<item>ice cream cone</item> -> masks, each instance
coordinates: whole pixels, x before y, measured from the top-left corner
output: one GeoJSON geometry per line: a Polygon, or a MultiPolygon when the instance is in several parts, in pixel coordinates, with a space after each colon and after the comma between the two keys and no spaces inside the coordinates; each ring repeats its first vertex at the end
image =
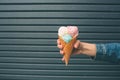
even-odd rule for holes
{"type": "Polygon", "coordinates": [[[60,41],[62,46],[64,47],[63,52],[64,50],[64,54],[63,58],[64,56],[66,67],[68,65],[70,57],[72,53],[74,44],[77,38],[77,36],[73,37],[73,39],[68,43],[67,43],[59,36],[60,41]]]}
{"type": "Polygon", "coordinates": [[[63,46],[63,48],[64,56],[62,57],[64,57],[66,66],[68,65],[70,57],[72,53],[74,44],[76,40],[79,33],[77,26],[66,26],[68,27],[64,26],[61,26],[58,30],[58,36],[62,46],[63,46]]]}

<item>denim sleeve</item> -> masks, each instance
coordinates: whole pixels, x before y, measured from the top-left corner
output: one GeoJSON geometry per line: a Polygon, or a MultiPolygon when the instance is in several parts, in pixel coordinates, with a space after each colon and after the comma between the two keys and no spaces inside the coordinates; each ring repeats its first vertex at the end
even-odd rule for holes
{"type": "Polygon", "coordinates": [[[115,63],[120,63],[120,43],[108,43],[104,44],[96,44],[96,50],[97,48],[96,57],[93,59],[103,61],[107,61],[115,63]]]}

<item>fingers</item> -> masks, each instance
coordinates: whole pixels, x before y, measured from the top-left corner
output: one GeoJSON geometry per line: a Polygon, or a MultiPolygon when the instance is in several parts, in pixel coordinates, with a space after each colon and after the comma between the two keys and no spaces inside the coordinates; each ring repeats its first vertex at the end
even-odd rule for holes
{"type": "Polygon", "coordinates": [[[59,38],[57,41],[57,46],[59,49],[63,49],[63,46],[61,44],[59,38]]]}
{"type": "Polygon", "coordinates": [[[57,39],[57,44],[60,45],[60,41],[61,40],[57,39]]]}
{"type": "MultiPolygon", "coordinates": [[[[59,38],[57,41],[57,46],[60,50],[60,54],[63,55],[64,55],[64,53],[62,49],[63,49],[63,46],[61,44],[59,38]]],[[[63,63],[65,59],[64,60],[64,56],[62,59],[63,63]]]]}
{"type": "Polygon", "coordinates": [[[65,60],[64,56],[62,59],[63,63],[65,60]]]}
{"type": "Polygon", "coordinates": [[[63,55],[64,55],[64,54],[63,50],[60,50],[60,54],[63,55]]]}
{"type": "Polygon", "coordinates": [[[61,51],[63,47],[61,47],[63,46],[58,44],[57,46],[61,51]]]}
{"type": "MultiPolygon", "coordinates": [[[[73,55],[75,53],[76,54],[80,54],[81,53],[79,49],[80,49],[81,45],[81,44],[80,40],[77,40],[74,45],[73,55]]],[[[59,38],[57,41],[57,46],[60,50],[60,54],[63,55],[64,55],[63,46],[61,44],[59,38]]],[[[63,56],[62,60],[64,63],[65,59],[64,56],[63,56]]]]}
{"type": "Polygon", "coordinates": [[[63,46],[61,44],[59,38],[57,41],[57,46],[60,50],[60,54],[64,55],[63,48],[63,46]]]}
{"type": "Polygon", "coordinates": [[[60,50],[60,54],[64,55],[64,53],[62,49],[63,49],[62,45],[58,45],[58,47],[60,50]]]}
{"type": "Polygon", "coordinates": [[[74,45],[74,48],[79,49],[80,45],[80,41],[78,40],[77,40],[74,45]]]}

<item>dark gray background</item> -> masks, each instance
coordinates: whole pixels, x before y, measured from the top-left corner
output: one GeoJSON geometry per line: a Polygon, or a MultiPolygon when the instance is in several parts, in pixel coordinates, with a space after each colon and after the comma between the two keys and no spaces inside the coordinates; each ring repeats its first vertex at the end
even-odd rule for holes
{"type": "Polygon", "coordinates": [[[120,42],[120,0],[0,0],[0,80],[79,80],[102,80],[100,79],[107,80],[120,80],[120,65],[115,64],[106,62],[96,61],[91,60],[88,56],[82,55],[73,55],[68,66],[66,67],[64,63],[61,60],[62,56],[59,53],[59,49],[56,47],[57,31],[60,26],[73,25],[75,25],[79,27],[79,29],[80,33],[78,39],[85,42],[96,43],[101,43],[120,42]]]}

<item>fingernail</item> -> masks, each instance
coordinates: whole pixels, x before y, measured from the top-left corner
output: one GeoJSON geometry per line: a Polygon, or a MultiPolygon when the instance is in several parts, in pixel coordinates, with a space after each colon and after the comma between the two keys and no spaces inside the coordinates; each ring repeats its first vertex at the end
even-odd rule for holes
{"type": "Polygon", "coordinates": [[[63,63],[64,62],[64,58],[62,58],[63,63]]]}

